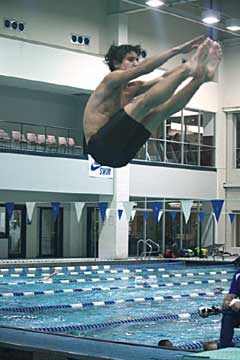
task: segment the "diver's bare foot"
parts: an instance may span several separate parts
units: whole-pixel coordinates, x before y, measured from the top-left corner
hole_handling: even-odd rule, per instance
[[[215,73],[220,62],[222,57],[222,50],[220,45],[216,42],[214,42],[209,51],[208,57],[207,59],[206,70],[205,81],[212,81],[214,77]]]
[[[189,60],[186,64],[188,66],[189,70],[189,75],[195,77],[199,77],[204,71],[207,62],[209,50],[213,44],[213,41],[209,39],[206,39],[198,48],[196,52]]]

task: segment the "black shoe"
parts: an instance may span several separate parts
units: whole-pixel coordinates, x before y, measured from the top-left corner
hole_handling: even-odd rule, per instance
[[[207,317],[212,315],[216,315],[222,312],[222,310],[220,306],[214,306],[210,307],[200,307],[198,310],[198,314],[203,318],[207,318]]]

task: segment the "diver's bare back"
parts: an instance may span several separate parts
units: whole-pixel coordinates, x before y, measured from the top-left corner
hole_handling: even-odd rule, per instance
[[[141,81],[131,82],[125,86],[111,86],[111,82],[108,75],[108,79],[104,78],[103,80],[92,94],[89,99],[85,109],[83,121],[84,125],[84,130],[85,138],[87,143],[92,136],[110,120],[110,118],[133,99],[137,93],[141,85]]]

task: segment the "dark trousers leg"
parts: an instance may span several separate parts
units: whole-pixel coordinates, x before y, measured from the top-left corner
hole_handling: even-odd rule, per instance
[[[232,311],[233,310],[224,310],[223,313],[222,321],[221,325],[220,342],[220,348],[231,347],[233,346],[232,340],[234,332],[234,328],[240,321],[240,313]]]

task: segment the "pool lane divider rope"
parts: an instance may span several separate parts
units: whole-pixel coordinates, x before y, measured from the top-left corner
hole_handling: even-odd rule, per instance
[[[68,293],[80,292],[101,291],[125,290],[132,289],[156,289],[164,287],[183,286],[205,284],[228,283],[230,279],[218,279],[214,280],[193,281],[185,282],[181,282],[157,284],[137,285],[123,286],[101,287],[97,287],[69,289],[44,290],[31,291],[19,292],[6,292],[0,293],[0,297],[12,297],[17,296],[15,297],[27,296],[50,295]]]
[[[67,276],[85,275],[89,275],[104,274],[108,273],[113,274],[124,273],[128,274],[131,273],[158,272],[163,272],[168,271],[162,276],[168,277],[168,275],[172,275],[179,276],[181,275],[181,273],[171,274],[169,269],[161,268],[149,268],[145,269],[115,269],[109,270],[111,269],[98,270],[76,271],[72,271],[60,272],[54,276],[64,275]],[[51,274],[49,273],[27,273],[26,271],[22,270],[16,273],[15,272],[7,271],[3,271],[6,270],[10,270],[8,269],[0,269],[4,273],[0,274],[0,278],[7,277],[32,277],[47,276]],[[203,275],[209,274],[212,275],[232,273],[236,272],[234,270],[226,270],[222,271],[202,271],[194,274]],[[172,269],[175,271],[177,270]],[[61,269],[56,269],[59,270]]]
[[[120,326],[126,324],[133,324],[155,322],[160,322],[166,320],[183,320],[188,319],[199,316],[198,312],[193,312],[191,313],[168,314],[157,316],[139,318],[127,319],[112,321],[105,322],[101,323],[85,324],[79,324],[69,325],[50,327],[44,327],[34,328],[33,331],[37,331],[51,333],[64,333],[74,331],[83,331],[101,329],[109,328],[113,326]],[[202,350],[204,342],[200,341],[195,342],[176,346],[175,348],[179,350]],[[235,344],[240,342],[240,336],[235,336],[232,340]],[[221,340],[217,339],[215,342],[219,344]]]
[[[160,268],[156,269],[124,269],[106,270],[102,270],[90,271],[92,270],[86,271],[72,271],[59,273],[54,276],[65,275],[74,275],[72,276],[81,275],[92,275],[109,273],[111,274],[126,273],[134,273],[155,272],[157,270],[158,272],[162,272],[167,271],[163,268]],[[22,274],[18,273],[13,273],[9,272],[9,273],[0,274],[0,277],[32,277],[47,276],[51,274],[49,273],[36,273],[38,274],[30,273],[25,273],[23,272]]]
[[[114,266],[108,265],[99,265],[101,266],[95,265],[91,265],[93,266],[87,265],[89,266],[54,266],[48,267],[50,266],[41,267],[37,267],[11,268],[2,268],[1,267],[0,272],[6,273],[7,272],[18,272],[16,273],[23,272],[27,272],[46,271],[67,270],[67,271],[78,270],[84,271],[89,270],[97,270],[104,269],[108,270],[113,267],[115,266],[116,267],[118,265],[112,265]]]
[[[125,266],[126,265],[120,264],[113,264],[111,265],[89,265],[67,266],[57,266],[51,265],[53,266],[35,267],[30,267],[4,268],[0,268],[0,273],[3,272],[17,272],[17,273],[21,272],[25,272],[30,271],[28,272],[45,271],[54,271],[59,270],[66,271],[81,270],[79,271],[96,270],[100,270],[102,269],[107,270]],[[182,263],[180,262],[164,262],[163,266],[172,268],[173,269],[177,264],[177,266]],[[158,268],[158,266],[157,266],[153,268],[156,269],[163,269],[159,271],[171,270],[168,268],[169,269],[162,268]],[[130,268],[132,267],[133,268],[138,266],[135,264],[127,264]]]
[[[170,314],[163,314],[165,315],[147,317],[139,318],[131,318],[119,320],[105,322],[101,323],[85,324],[79,324],[69,325],[50,327],[41,327],[32,329],[35,331],[47,332],[52,333],[64,333],[70,331],[78,330],[83,331],[93,329],[108,328],[114,326],[118,326],[124,324],[152,322],[157,322],[167,320],[183,320],[188,319],[192,317],[198,316],[198,312],[194,312],[190,313]]]
[[[37,280],[31,281],[1,282],[0,281],[0,285],[30,285],[42,283],[45,284],[61,284],[80,283],[91,282],[112,281],[120,281],[118,280],[124,281],[135,280],[133,281],[148,280],[152,280],[160,278],[174,278],[191,277],[199,275],[199,273],[190,273],[186,274],[171,274],[168,276],[164,275],[136,276],[132,276],[128,277],[128,276],[106,278],[102,277],[98,278],[75,279],[49,280],[43,281]]]
[[[196,341],[196,342],[188,344],[187,344],[176,346],[176,349],[181,350],[201,350],[203,347],[203,342],[201,341]],[[240,336],[234,336],[232,340],[234,344],[239,343],[240,341]],[[220,344],[220,340],[218,339],[216,340],[212,340],[214,341],[219,344]]]
[[[89,279],[91,278],[82,279],[84,278],[76,279],[67,279],[49,280],[43,281],[45,280],[28,281],[6,282],[0,282],[0,285],[30,285],[39,283],[48,284],[58,284],[79,283],[92,282],[113,281],[124,281],[135,280],[133,281],[142,280],[146,280],[150,279],[150,280],[162,278],[176,278],[189,277],[208,275],[208,273],[204,273],[200,272],[202,273],[190,273],[182,274],[176,273],[178,274],[161,274],[155,275],[143,276],[119,277],[113,277],[107,278],[103,277],[95,278]],[[223,272],[224,276],[227,272]],[[215,272],[214,274],[211,275],[215,275]]]
[[[210,292],[193,293],[189,293],[180,295],[171,295],[161,296],[151,297],[153,296],[136,298],[124,299],[112,300],[91,302],[79,303],[74,304],[44,305],[27,306],[17,307],[4,307],[0,308],[0,312],[20,312],[24,313],[33,312],[39,312],[48,310],[71,309],[77,309],[94,307],[103,306],[108,306],[113,305],[134,303],[151,302],[155,301],[157,302],[167,300],[176,300],[186,298],[208,297],[215,296],[221,294],[227,294],[229,291],[222,291],[221,293],[217,291],[208,291]]]

